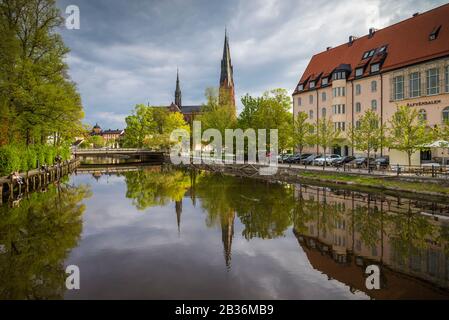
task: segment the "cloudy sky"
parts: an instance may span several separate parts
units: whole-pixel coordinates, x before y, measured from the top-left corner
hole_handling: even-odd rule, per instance
[[[58,0],[57,2],[63,13],[68,5],[77,5],[80,10],[80,30],[60,30],[71,51],[67,59],[72,79],[78,84],[86,114],[85,122],[92,125],[97,122],[104,128],[124,128],[124,117],[131,112],[135,104],[167,105],[174,100],[176,68],[179,67],[184,105],[203,103],[205,88],[218,85],[225,25],[229,33],[237,100],[244,94],[258,95],[268,89],[282,87],[291,92],[312,55],[324,50],[328,46],[335,46],[347,41],[349,35],[364,36],[370,27],[381,28],[409,17],[415,12],[423,12],[445,3],[439,0],[334,0],[223,0]],[[238,101],[239,110],[242,104]]]

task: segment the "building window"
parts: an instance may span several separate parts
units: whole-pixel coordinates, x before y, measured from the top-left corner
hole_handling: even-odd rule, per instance
[[[322,108],[322,116],[323,118],[326,117],[326,108]]]
[[[371,103],[371,110],[373,111],[377,111],[377,100],[372,100]]]
[[[355,92],[356,90],[356,95],[360,95],[361,93],[361,85],[359,84],[356,85],[356,89]]]
[[[359,102],[356,103],[355,111],[358,113],[362,112],[361,111],[361,103]]]
[[[327,78],[323,78],[322,81],[322,86],[324,86],[328,84],[328,78],[326,77]]]
[[[394,100],[400,100],[404,98],[404,78],[401,74],[401,76],[397,76],[393,78],[393,96]]]
[[[420,72],[414,72],[409,75],[409,94],[410,98],[419,97],[421,94],[421,83]]]
[[[371,92],[376,92],[377,90],[377,81],[372,81],[371,84]]]
[[[357,120],[356,123],[356,127],[358,130],[361,126],[361,124],[359,120]]]
[[[345,79],[346,77],[346,72],[342,71],[340,72],[335,72],[333,75],[333,79],[336,80]]]
[[[449,66],[446,66],[445,69],[445,91],[448,92],[449,92]]]
[[[298,85],[298,86],[297,90],[300,91],[304,90],[303,89],[303,84],[302,84]]]
[[[443,121],[444,122],[449,122],[449,107],[447,107],[442,111]]]
[[[371,73],[374,73],[379,71],[380,69],[380,64],[378,63],[374,63],[376,64],[372,64],[371,67]]]
[[[438,68],[433,68],[426,71],[427,81],[427,95],[432,95],[439,94],[439,72]]]
[[[313,119],[314,114],[313,116],[313,110],[310,110],[309,113],[309,119]]]
[[[300,96],[298,99],[298,106],[301,106],[302,104],[302,100]]]
[[[311,81],[309,85],[309,86],[312,90],[315,86],[315,81]]]
[[[312,104],[313,102],[313,95],[309,95],[309,103]]]
[[[420,110],[419,111],[419,119],[424,121],[427,120],[427,115],[426,110],[422,109]]]
[[[355,71],[355,77],[359,77],[363,75],[363,68],[357,68]]]
[[[326,92],[322,92],[322,100],[323,102],[326,101],[327,96],[326,98]]]

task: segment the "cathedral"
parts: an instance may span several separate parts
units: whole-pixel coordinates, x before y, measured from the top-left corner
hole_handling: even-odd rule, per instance
[[[219,86],[219,103],[225,103],[225,100],[230,99],[229,103],[235,108],[235,94],[233,76],[233,68],[231,60],[228,35],[225,30],[225,35],[223,53],[223,57],[221,61],[221,70]],[[183,114],[185,121],[191,124],[196,117],[201,114],[202,105],[182,105],[182,95],[180,87],[179,74],[177,70],[176,87],[174,96],[174,100],[168,108],[172,112],[180,112]]]

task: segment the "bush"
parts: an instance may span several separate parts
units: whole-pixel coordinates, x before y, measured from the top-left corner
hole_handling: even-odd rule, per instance
[[[18,151],[19,150],[16,146],[10,145],[5,145],[7,146],[0,147],[0,172],[2,176],[7,175],[9,175],[11,172],[16,171],[21,169],[22,163],[21,156]]]
[[[60,155],[64,161],[71,158],[70,147],[66,146],[55,147],[48,145],[33,145],[28,147],[20,145],[6,145],[1,147],[0,148],[0,176],[5,176],[9,175],[14,171],[22,171],[22,172],[38,168],[37,164],[41,165],[45,164],[49,165],[53,165],[55,161],[55,156]]]

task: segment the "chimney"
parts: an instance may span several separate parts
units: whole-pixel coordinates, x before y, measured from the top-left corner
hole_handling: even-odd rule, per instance
[[[413,17],[415,17],[419,15],[419,12],[417,12],[413,14]]]
[[[372,27],[373,28],[369,28],[369,38],[370,38],[374,35],[377,30],[378,29],[376,29]]]
[[[326,51],[328,51],[333,47],[329,46],[327,48],[326,46]]]
[[[351,44],[358,38],[355,36],[351,36],[353,35],[349,36],[349,44]]]

